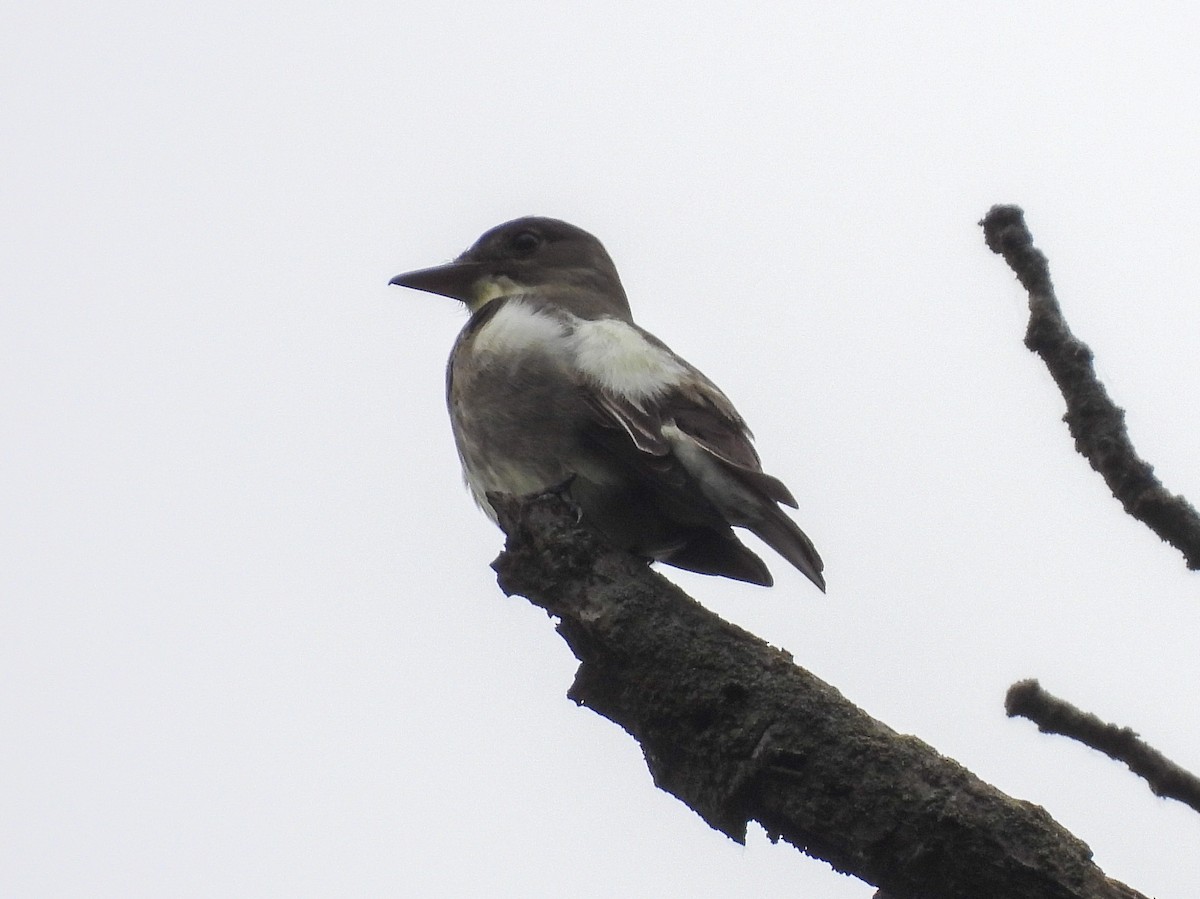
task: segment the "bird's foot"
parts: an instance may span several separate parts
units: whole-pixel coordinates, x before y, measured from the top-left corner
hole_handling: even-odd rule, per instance
[[[576,474],[572,474],[560,483],[551,486],[542,491],[539,495],[545,496],[550,495],[555,495],[565,500],[571,507],[574,511],[575,519],[575,525],[581,523],[583,515],[582,510],[578,505],[571,497],[570,489],[576,477]]]

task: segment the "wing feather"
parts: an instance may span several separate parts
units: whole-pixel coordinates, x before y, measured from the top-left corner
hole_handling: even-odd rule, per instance
[[[661,390],[627,395],[581,374],[580,387],[586,397],[593,423],[586,440],[596,454],[598,470],[608,467],[635,479],[657,512],[692,530],[685,542],[657,556],[670,564],[710,573],[724,573],[757,583],[771,582],[763,564],[733,536],[729,525],[748,527],[824,590],[821,559],[805,534],[775,504],[797,507],[796,499],[780,480],[763,472],[748,426],[725,395],[698,370],[672,354],[673,373],[682,371],[682,377],[664,378]]]

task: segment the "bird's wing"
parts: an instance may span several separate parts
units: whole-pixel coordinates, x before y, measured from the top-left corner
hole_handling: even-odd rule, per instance
[[[652,402],[638,402],[606,390],[591,391],[591,404],[600,432],[621,436],[600,439],[608,452],[643,475],[663,504],[673,510],[673,515],[709,518],[715,511],[723,523],[748,527],[824,591],[823,564],[811,540],[775,503],[798,507],[794,497],[781,481],[763,472],[747,425],[722,392],[690,365],[689,376]],[[670,563],[703,571],[702,561],[712,550],[697,544],[685,548],[688,558],[667,559]],[[770,583],[757,569],[762,563],[751,555],[750,575],[734,575],[758,583]],[[687,487],[689,482],[700,487],[699,491]]]
[[[772,500],[794,507],[798,505],[787,487],[780,481],[762,471],[760,459],[751,442],[751,432],[743,419],[725,395],[697,369],[678,359],[686,368],[686,375],[652,399],[637,400],[613,391],[593,386],[587,393],[598,424],[622,429],[640,452],[656,457],[678,454],[679,435],[731,475]]]
[[[751,442],[752,435],[745,422],[724,394],[696,370],[696,379],[687,383],[684,402],[678,402],[673,415],[674,425],[701,450],[723,465],[731,474],[762,492],[773,501],[797,508],[796,501],[786,486],[780,481],[762,471],[760,459]]]

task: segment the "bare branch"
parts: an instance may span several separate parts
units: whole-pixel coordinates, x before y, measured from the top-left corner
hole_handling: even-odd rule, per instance
[[[1191,570],[1200,570],[1200,515],[1183,497],[1169,493],[1153,474],[1153,468],[1136,454],[1126,430],[1123,410],[1115,405],[1094,372],[1092,351],[1071,333],[1054,293],[1046,257],[1035,247],[1019,206],[996,205],[981,222],[989,249],[1003,256],[1028,293],[1031,313],[1024,344],[1042,358],[1067,402],[1066,420],[1078,450],[1101,476],[1124,509],[1181,552]]]
[[[1045,691],[1034,678],[1015,683],[1006,694],[1005,707],[1009,717],[1020,716],[1034,722],[1041,732],[1065,735],[1127,765],[1131,771],[1145,779],[1155,795],[1183,802],[1195,810],[1200,812],[1200,778],[1179,766],[1148,745],[1132,729],[1108,723]]]
[[[898,734],[853,705],[835,689],[794,664],[788,654],[713,615],[637,558],[607,547],[580,525],[574,509],[554,494],[525,501],[489,496],[510,539],[494,565],[504,592],[524,595],[559,619],[558,630],[581,663],[568,696],[618,724],[639,741],[655,784],[682,800],[714,828],[741,842],[751,819],[803,851],[880,888],[896,899],[1052,899],[1136,899],[1141,895],[1104,875],[1092,862],[1090,850],[1039,807],[1004,795],[915,737]]]

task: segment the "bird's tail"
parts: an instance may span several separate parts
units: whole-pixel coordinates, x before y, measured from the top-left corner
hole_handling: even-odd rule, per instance
[[[827,589],[823,575],[823,563],[813,543],[801,529],[775,503],[764,503],[763,514],[758,520],[744,525],[805,575],[823,592]]]

